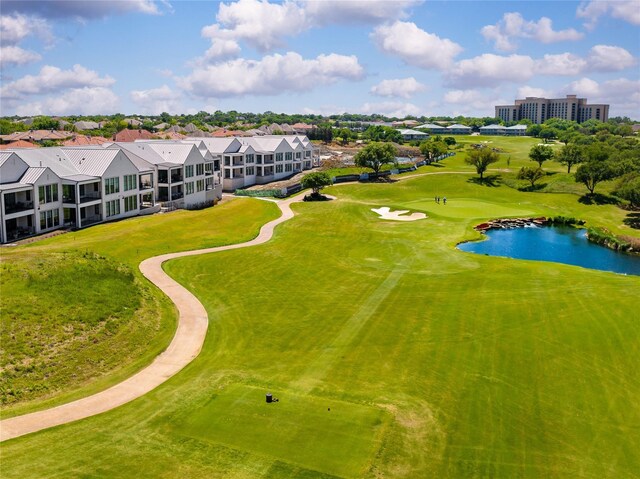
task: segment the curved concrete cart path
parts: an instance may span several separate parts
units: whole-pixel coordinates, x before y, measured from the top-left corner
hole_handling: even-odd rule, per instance
[[[138,398],[151,391],[176,374],[194,359],[200,352],[205,339],[208,325],[208,316],[204,307],[194,295],[167,275],[162,268],[163,263],[171,259],[255,246],[270,241],[276,226],[294,217],[290,204],[301,201],[301,195],[277,203],[282,213],[280,217],[262,226],[257,237],[250,241],[244,243],[162,255],[144,260],[139,267],[144,276],[164,292],[175,304],[179,312],[178,326],[175,334],[167,349],[162,353],[148,366],[126,380],[106,390],[84,398],[49,409],[19,416],[0,421],[0,442],[38,431],[89,417],[108,411]]]

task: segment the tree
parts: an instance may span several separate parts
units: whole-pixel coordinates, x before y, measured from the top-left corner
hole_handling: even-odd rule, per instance
[[[617,186],[615,193],[618,196],[629,201],[632,207],[636,208],[640,206],[640,173],[636,173],[635,172],[623,176]]]
[[[567,173],[571,173],[571,167],[576,164],[583,162],[585,157],[583,149],[581,146],[573,144],[568,144],[562,148],[556,156],[555,159],[560,163],[567,166]]]
[[[633,128],[629,125],[619,125],[615,130],[615,134],[624,137],[633,135]]]
[[[551,148],[543,145],[534,145],[531,149],[529,153],[529,158],[534,161],[538,162],[540,169],[544,162],[553,158],[554,154]]]
[[[497,153],[487,148],[479,148],[481,149],[472,150],[467,153],[467,157],[465,160],[466,163],[475,167],[477,172],[480,176],[481,181],[484,173],[490,164],[496,163],[499,159],[499,157]]]
[[[391,143],[372,142],[356,153],[354,159],[356,166],[368,168],[372,169],[376,175],[378,174],[382,165],[396,162],[397,150]]]
[[[532,124],[527,127],[526,134],[528,136],[538,137],[542,129],[542,125],[536,124]]]
[[[327,186],[331,186],[332,181],[328,174],[324,172],[313,172],[306,175],[302,178],[301,182],[302,188],[311,188],[314,195],[319,195],[321,189]]]
[[[590,193],[593,195],[596,185],[601,182],[613,178],[613,170],[607,161],[589,161],[579,166],[575,174],[575,181],[585,184]]]
[[[422,142],[419,147],[421,152],[430,163],[436,158],[446,153],[448,150],[447,144],[443,141],[432,140]]]
[[[546,144],[548,141],[557,137],[557,130],[553,128],[549,127],[545,125],[546,126],[543,126],[539,134],[539,137],[543,139]]]
[[[545,172],[540,167],[536,168],[526,167],[522,167],[517,176],[517,179],[522,180],[526,180],[530,182],[532,189],[534,186],[536,181],[537,181],[545,176]]]
[[[452,146],[457,144],[456,140],[454,137],[448,136],[450,137],[446,137],[443,139],[444,143],[446,143],[447,146]]]

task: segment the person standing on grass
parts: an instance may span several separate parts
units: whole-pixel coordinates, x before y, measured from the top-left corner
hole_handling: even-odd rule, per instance
[[[446,205],[447,201],[446,197],[443,197],[443,204]]]

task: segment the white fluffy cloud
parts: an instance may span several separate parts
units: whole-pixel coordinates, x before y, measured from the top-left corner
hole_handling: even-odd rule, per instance
[[[406,17],[408,8],[420,4],[422,0],[352,0],[346,1],[324,0],[306,2],[303,4],[307,15],[311,22],[321,25],[335,23],[355,23],[374,24]]]
[[[585,27],[592,30],[596,25],[601,16],[610,15],[611,17],[626,21],[635,25],[640,25],[640,7],[637,0],[613,0],[605,1],[599,0],[595,1],[594,0],[587,2],[583,2],[577,9],[576,16],[585,19]]]
[[[522,87],[518,88],[516,97],[519,98],[534,97],[551,98],[555,96],[555,94],[549,91],[542,88],[533,87],[527,86]]]
[[[27,37],[33,35],[37,36],[47,43],[52,42],[53,36],[49,24],[43,19],[37,17],[20,14],[15,14],[11,15],[4,15],[0,16],[0,43],[3,45],[16,45]]]
[[[137,113],[157,115],[163,112],[173,113],[171,114],[181,113],[182,106],[181,101],[182,95],[178,92],[174,92],[168,85],[164,85],[158,88],[145,90],[137,90],[131,91],[130,96],[132,100],[140,109]]]
[[[525,82],[533,76],[535,69],[535,62],[531,57],[513,54],[509,56],[502,56],[491,54],[484,54],[473,58],[460,61],[446,74],[446,83],[452,86],[464,89],[474,86],[479,87],[491,87],[504,82]]]
[[[364,72],[356,57],[335,54],[321,55],[314,59],[306,59],[294,52],[289,52],[283,55],[277,54],[266,56],[259,60],[238,59],[203,67],[196,67],[189,76],[176,80],[180,87],[199,97],[227,97],[251,94],[260,95],[275,95],[292,91],[310,91],[317,85],[330,84],[341,79],[356,80],[362,78]]]
[[[408,8],[423,2],[420,0],[358,0],[342,1],[320,0],[311,1],[287,0],[277,3],[272,3],[266,0],[240,0],[229,3],[220,3],[215,24],[202,28],[202,35],[211,39],[213,44],[220,40],[233,41],[237,44],[242,41],[263,52],[285,46],[284,38],[294,36],[314,27],[332,24],[350,24],[354,23],[375,24],[404,17]]]
[[[493,41],[496,49],[503,51],[513,51],[517,49],[517,44],[514,39],[521,38],[533,39],[546,44],[563,41],[571,41],[580,40],[584,35],[572,28],[558,31],[553,30],[552,24],[552,20],[546,17],[542,17],[537,21],[526,21],[519,12],[512,12],[504,14],[502,20],[498,21],[495,25],[488,25],[482,28],[481,32],[485,39]]]
[[[120,14],[137,12],[139,13],[157,15],[172,10],[170,3],[165,0],[156,1],[152,0],[108,0],[86,1],[52,0],[3,0],[3,11],[8,12],[19,12],[35,14],[49,18],[69,18],[84,19],[101,18],[113,14]]]
[[[452,62],[454,57],[463,50],[461,46],[448,39],[444,39],[420,29],[415,23],[398,21],[391,24],[382,25],[376,28],[370,36],[379,49],[385,53],[398,56],[408,64],[427,69],[433,69],[442,70],[448,68]]]
[[[597,45],[590,50],[588,55],[584,58],[571,53],[553,54],[544,55],[542,59],[534,59],[529,56],[513,54],[508,56],[503,56],[492,54],[485,54],[469,59],[459,61],[446,73],[445,80],[448,85],[459,88],[484,87],[490,87],[498,84],[512,82],[526,82],[536,75],[563,76],[572,76],[592,72],[608,72],[624,70],[636,64],[636,59],[625,49],[617,46]]]
[[[54,66],[44,66],[37,75],[28,75],[3,86],[1,92],[2,98],[19,98],[28,95],[35,95],[61,91],[66,89],[90,87],[104,87],[112,85],[115,81],[112,77],[108,76],[100,77],[98,73],[77,64],[69,70],[63,70]]]
[[[623,48],[615,46],[603,45],[595,45],[590,51],[587,60],[590,71],[620,71],[634,65],[636,61],[632,54]],[[637,6],[640,8],[640,1]]]
[[[101,87],[87,87],[83,88],[70,89],[62,94],[39,101],[24,104],[20,103],[16,110],[16,114],[22,116],[30,116],[42,114],[51,115],[82,115],[105,114],[117,113],[119,106],[118,98],[110,89]]]
[[[235,40],[213,39],[211,47],[205,52],[204,59],[205,62],[219,61],[222,60],[237,57],[241,50],[240,45]]]
[[[41,56],[36,52],[25,50],[17,46],[2,46],[0,49],[0,67],[4,68],[10,65],[21,65],[41,60]]]
[[[469,89],[465,90],[448,90],[443,97],[444,107],[440,106],[440,109],[450,112],[452,116],[463,115],[470,115],[493,116],[495,105],[507,103],[505,99],[501,98],[502,89],[490,89],[486,90]]]
[[[267,51],[276,47],[284,46],[283,36],[295,36],[307,28],[307,22],[304,10],[296,2],[286,1],[280,4],[273,4],[266,1],[254,0],[240,0],[229,4],[221,3],[216,17],[217,23],[202,28],[202,36],[212,39],[215,44],[215,40],[243,40],[261,51]]]
[[[409,98],[414,94],[425,90],[426,86],[422,84],[412,77],[402,79],[398,79],[384,80],[377,85],[373,86],[370,91],[375,95],[387,97],[396,97]]]
[[[421,109],[413,103],[391,102],[381,102],[379,103],[365,103],[359,109],[362,114],[382,114],[389,117],[403,118],[407,116],[421,116],[422,114]]]
[[[544,75],[551,75],[566,76],[578,74],[588,68],[588,61],[571,53],[564,53],[562,54],[547,54],[541,59],[536,60],[535,65],[535,72]]]

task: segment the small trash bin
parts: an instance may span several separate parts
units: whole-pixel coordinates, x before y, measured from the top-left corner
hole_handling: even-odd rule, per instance
[[[271,393],[267,393],[266,396],[266,403],[271,403],[273,402],[273,398]]]

